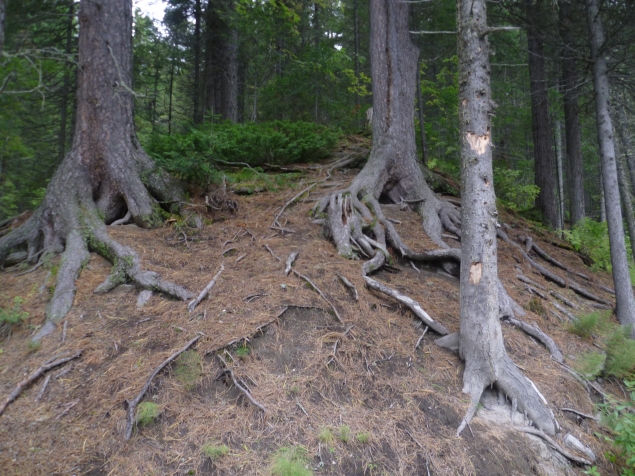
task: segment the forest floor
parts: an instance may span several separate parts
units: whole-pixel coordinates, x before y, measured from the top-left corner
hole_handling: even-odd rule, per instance
[[[132,225],[109,227],[112,237],[138,251],[144,266],[198,294],[224,264],[224,269],[210,293],[191,314],[186,304],[155,293],[143,307],[137,308],[138,289],[126,284],[103,296],[92,293],[110,272],[110,264],[95,254],[77,282],[75,304],[62,325],[36,349],[27,344],[35,326],[41,325],[54,281],[56,260],[18,278],[17,271],[0,273],[0,307],[12,306],[15,295],[24,298],[22,309],[31,313],[27,323],[0,342],[0,398],[4,399],[20,381],[52,357],[82,351],[81,357],[53,370],[29,387],[0,416],[0,472],[5,475],[188,475],[267,475],[291,453],[316,474],[351,475],[481,475],[485,476],[582,474],[584,468],[570,464],[538,439],[516,429],[527,424],[518,412],[510,423],[511,405],[481,407],[469,428],[456,438],[456,430],[469,405],[469,398],[461,392],[463,364],[457,354],[433,344],[437,335],[430,330],[415,349],[424,328],[410,311],[389,298],[366,289],[361,274],[361,262],[343,259],[308,216],[314,202],[334,187],[345,187],[359,170],[339,170],[286,210],[279,222],[294,233],[269,229],[277,213],[299,190],[326,176],[326,167],[311,165],[292,187],[248,196],[230,196],[239,206],[234,212],[207,210],[200,192],[191,194],[189,209],[205,219],[200,230],[173,220],[160,229],[144,230]],[[601,475],[617,474],[617,470],[603,455],[610,448],[601,436],[607,432],[596,422],[559,410],[565,406],[592,415],[599,398],[550,357],[548,350],[513,326],[502,324],[507,351],[548,401],[563,429],[558,438],[570,433],[594,450]],[[510,295],[528,312],[522,319],[537,325],[555,340],[570,365],[594,345],[568,332],[567,325],[554,317],[550,303],[530,294],[516,276],[520,271],[546,289],[555,289],[580,307],[574,314],[593,312],[592,302],[541,278],[513,247],[499,240],[499,274]],[[416,269],[394,257],[392,266],[374,276],[418,301],[429,314],[453,332],[459,331],[459,280],[434,269]],[[611,303],[615,298],[596,285],[612,286],[609,274],[591,272],[577,254],[554,245],[559,238],[516,216],[502,212],[500,220],[510,225],[510,239],[528,235],[553,257],[591,279],[582,284]],[[131,440],[125,441],[126,400],[133,400],[155,368],[199,333],[203,334],[186,358],[176,360],[156,376],[143,400],[158,404],[159,414],[154,422],[134,429]],[[432,248],[415,213],[386,204],[384,214],[401,222],[395,227],[413,251]],[[285,260],[293,250],[299,252],[294,268],[313,282],[336,307],[344,323],[339,322],[326,301],[295,274],[284,274]],[[227,377],[225,364],[265,411],[258,408]],[[599,381],[603,391],[624,397],[616,381]],[[347,277],[359,293],[358,301],[336,275]],[[543,262],[553,272],[564,276],[563,271]],[[449,246],[458,247],[460,242],[447,238]],[[204,455],[204,445],[218,457]]]

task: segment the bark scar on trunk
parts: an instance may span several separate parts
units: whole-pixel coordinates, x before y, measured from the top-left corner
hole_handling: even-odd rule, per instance
[[[484,135],[478,135],[468,131],[466,134],[466,139],[470,145],[471,149],[479,155],[483,155],[485,153],[490,142],[490,138],[489,127],[488,130]]]
[[[474,285],[478,285],[480,282],[482,275],[482,263],[480,262],[473,262],[470,267],[469,280],[470,284]]]

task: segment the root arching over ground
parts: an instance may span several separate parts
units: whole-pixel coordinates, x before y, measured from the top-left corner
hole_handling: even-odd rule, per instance
[[[105,160],[105,169],[98,172],[83,164],[79,153],[74,151],[67,156],[49,184],[44,200],[38,209],[24,224],[0,239],[0,263],[12,249],[27,247],[27,262],[34,262],[48,254],[62,253],[53,296],[46,310],[47,321],[34,337],[36,341],[49,334],[68,312],[73,304],[76,287],[75,281],[88,261],[91,250],[112,262],[112,273],[94,292],[106,292],[130,280],[142,288],[162,292],[184,301],[192,296],[185,288],[164,280],[156,273],[142,270],[137,252],[118,243],[109,236],[106,224],[128,213],[138,226],[145,228],[158,224],[161,220],[159,202],[179,205],[181,198],[178,188],[162,170],[158,169],[137,143],[128,148],[120,147],[111,152],[113,156]]]

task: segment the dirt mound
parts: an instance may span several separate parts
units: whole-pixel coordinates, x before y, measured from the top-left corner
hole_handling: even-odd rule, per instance
[[[311,207],[330,187],[346,185],[357,171],[336,171],[277,219],[286,232],[270,228],[281,206],[325,171],[307,168],[306,177],[293,189],[234,198],[239,208],[234,214],[205,211],[204,197],[193,197],[191,209],[201,215],[205,224],[198,230],[175,220],[163,229],[143,230],[134,226],[110,227],[112,237],[138,251],[146,268],[199,293],[224,263],[225,269],[207,298],[190,314],[185,303],[154,294],[143,307],[137,308],[138,290],[125,284],[105,296],[92,292],[109,274],[110,264],[95,256],[80,277],[74,306],[62,326],[37,349],[28,347],[28,336],[42,323],[57,264],[55,260],[28,274],[0,273],[0,306],[7,307],[17,295],[25,299],[22,309],[31,313],[27,323],[0,343],[0,396],[8,395],[17,383],[51,357],[84,350],[81,358],[52,371],[45,389],[43,377],[27,388],[0,418],[0,466],[3,474],[183,474],[251,475],[269,473],[282,448],[303,448],[302,464],[319,474],[348,475],[402,474],[481,475],[582,474],[582,467],[570,466],[540,442],[511,426],[509,403],[480,409],[469,430],[456,439],[455,432],[470,403],[461,390],[462,364],[457,355],[432,343],[437,336],[430,330],[415,349],[425,327],[405,307],[364,287],[359,261],[343,260],[307,216]],[[508,353],[545,396],[564,430],[593,448],[602,474],[618,474],[603,457],[607,444],[593,433],[604,431],[594,422],[558,410],[567,407],[591,414],[596,397],[551,357],[543,346],[511,325],[503,326]],[[555,290],[580,308],[572,314],[594,311],[593,302],[547,281],[528,264],[515,247],[499,241],[499,274],[510,295],[527,310],[523,320],[537,325],[554,339],[568,363],[590,346],[568,332],[562,314],[548,297],[549,290]],[[434,269],[414,269],[409,262],[393,259],[392,266],[374,277],[417,300],[424,309],[452,332],[458,331],[458,280]],[[156,376],[143,400],[158,405],[155,422],[135,428],[132,438],[125,442],[126,403],[137,395],[153,369],[200,332],[202,336],[192,349],[196,354],[193,382],[184,382],[177,359]],[[609,302],[614,298],[597,285],[610,286],[609,275],[591,274],[577,255],[552,244],[558,240],[545,232],[538,234],[519,218],[502,214],[512,240],[530,235],[540,247],[571,270],[588,275],[583,285]],[[392,219],[407,244],[414,250],[434,249],[414,213],[384,205],[384,214]],[[283,272],[286,258],[293,251],[300,252],[294,267],[322,291],[344,320],[340,324],[328,303],[305,281]],[[542,286],[545,300],[529,292],[519,273]],[[236,380],[266,411],[259,410],[226,374],[226,365],[232,368]],[[338,277],[345,276],[359,293],[359,301]],[[521,414],[515,415],[516,426],[528,425]],[[448,235],[445,241],[455,248],[459,243]],[[562,270],[544,262],[547,268],[562,275]],[[603,381],[605,391],[620,391]]]

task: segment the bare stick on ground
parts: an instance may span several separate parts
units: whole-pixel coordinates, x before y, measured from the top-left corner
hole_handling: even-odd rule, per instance
[[[188,305],[188,312],[192,312],[196,307],[207,295],[211,289],[212,289],[221,273],[224,271],[224,262],[221,262],[221,266],[220,269],[210,282],[208,284],[201,292],[196,299],[192,300]]]
[[[420,345],[424,338],[426,334],[429,329],[429,327],[426,327],[422,334],[417,341],[414,347],[415,352]]]
[[[52,361],[51,359],[41,366],[27,378],[17,384],[16,388],[14,389],[0,406],[0,415],[3,414],[9,404],[13,402],[23,391],[26,387],[36,380],[47,371],[56,367],[64,364],[81,356],[82,352],[81,350],[71,356]]]
[[[266,245],[263,245],[270,253],[276,260],[281,261],[281,258],[277,256],[269,246],[265,244]]]
[[[344,276],[338,273],[336,273],[336,275],[339,279],[349,290],[352,294],[355,301],[359,300],[358,292],[355,286]]]
[[[39,402],[43,396],[49,383],[51,378],[51,374],[48,374],[46,378],[39,393],[38,394],[35,400],[37,402]]]
[[[292,269],[293,273],[297,276],[305,281],[323,298],[323,300],[327,302],[333,311],[335,316],[340,323],[345,324],[341,317],[337,309],[334,305],[316,285],[307,277],[299,273],[294,269]]]
[[[167,359],[154,369],[139,393],[132,401],[126,400],[128,406],[127,411],[127,419],[125,432],[124,439],[129,440],[132,435],[132,433],[135,421],[135,414],[138,404],[140,403],[156,375],[181,354],[187,350],[201,338],[201,335],[199,334],[178,351],[173,354]]]
[[[238,382],[232,369],[228,365],[226,361],[218,354],[218,358],[222,361],[226,368],[219,375],[216,380],[220,379],[225,375],[229,375],[235,387],[245,395],[249,400],[253,404],[258,408],[264,413],[266,413],[266,409],[264,406],[254,399],[250,392],[242,385]]]
[[[583,413],[574,409],[568,408],[562,408],[559,410],[576,414],[577,415],[584,418],[589,419],[596,421],[600,421],[599,419],[594,416]]]
[[[285,276],[288,276],[292,269],[292,267],[299,254],[299,251],[293,251],[288,257],[286,261],[284,273],[285,273]]]
[[[320,182],[315,182],[308,187],[304,189],[294,196],[286,203],[284,205],[280,211],[276,215],[270,228],[275,229],[286,231],[292,231],[290,230],[285,230],[279,222],[279,220],[286,208],[292,204],[297,200],[303,195],[308,192]]]

